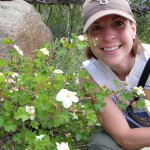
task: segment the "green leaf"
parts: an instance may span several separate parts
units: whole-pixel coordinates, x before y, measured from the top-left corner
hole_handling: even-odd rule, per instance
[[[6,80],[5,76],[1,73],[0,74],[0,83],[4,82]]]
[[[0,66],[5,66],[6,64],[6,60],[2,59],[0,59]]]
[[[122,94],[121,92],[121,100],[128,101],[131,97],[132,96],[128,93],[123,92]]]
[[[56,145],[53,144],[53,142],[51,142],[48,136],[44,136],[41,140],[35,140],[34,142],[36,149],[37,150],[45,150],[43,149],[55,150],[56,149]]]
[[[10,120],[11,121],[5,121],[4,130],[8,132],[12,132],[10,131],[15,132],[16,131],[17,125]]]
[[[38,127],[39,123],[36,121],[32,121],[31,124],[32,127],[36,129],[38,129]]]
[[[136,109],[141,110],[139,109],[145,108],[145,99],[142,99],[142,98],[137,101]]]
[[[35,140],[36,134],[35,133],[28,130],[27,132],[26,130],[25,136],[25,140],[28,144],[33,145]]]
[[[14,113],[14,117],[16,120],[21,119],[22,119],[23,123],[25,120],[28,120],[30,116],[29,115],[25,110],[25,108],[21,107],[19,107],[19,108],[15,114]]]
[[[2,116],[0,116],[0,126],[1,128],[4,124],[4,120]]]
[[[86,117],[86,118],[88,121],[88,125],[92,125],[97,122],[97,118],[96,113],[95,111],[88,111]]]
[[[88,91],[93,91],[95,87],[96,87],[94,83],[88,82],[84,82],[83,84],[87,92]]]
[[[113,80],[113,82],[116,86],[117,88],[119,85],[119,84],[118,80]]]
[[[13,141],[19,144],[23,144],[23,140],[24,142],[22,133],[17,133],[13,135]]]
[[[2,38],[1,44],[5,45],[10,44],[14,44],[14,41],[13,40],[8,38],[4,38],[3,40]]]
[[[68,112],[56,112],[55,115],[54,121],[55,119],[56,123],[57,121],[59,125],[68,123],[70,120],[70,114],[69,116]]]
[[[52,48],[52,45],[49,43],[43,43],[42,46],[43,48],[47,48],[48,50]]]
[[[80,133],[76,133],[76,137],[77,141],[83,140],[82,139],[82,134]]]
[[[65,82],[66,81],[66,77],[61,74],[56,74],[55,77],[56,81],[60,81]]]
[[[86,70],[80,70],[78,73],[80,78],[82,78],[89,79],[90,77],[90,76]]]
[[[79,50],[83,50],[86,46],[87,48],[87,43],[80,42],[76,44],[76,45]]]
[[[5,110],[6,110],[5,115],[8,111],[10,113],[11,108],[13,108],[12,105],[12,101],[6,101],[3,106],[4,106]]]
[[[46,76],[38,76],[34,78],[34,81],[39,82],[43,82],[48,80],[48,77]]]
[[[25,91],[19,91],[15,93],[14,94],[12,97],[12,98],[15,102],[19,102],[20,105],[24,105],[30,102],[31,102],[31,98],[29,94]]]

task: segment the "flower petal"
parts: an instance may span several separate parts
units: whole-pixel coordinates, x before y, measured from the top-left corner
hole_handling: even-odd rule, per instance
[[[71,100],[76,103],[79,101],[78,97],[74,96],[73,96]]]
[[[64,108],[68,108],[72,105],[72,101],[70,99],[67,99],[63,100],[63,106]]]

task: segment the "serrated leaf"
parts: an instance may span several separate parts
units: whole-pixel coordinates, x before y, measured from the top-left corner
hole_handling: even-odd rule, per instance
[[[20,133],[15,133],[17,134],[13,135],[13,141],[19,143],[17,144],[22,144],[22,139],[23,141],[22,136],[24,136]]]
[[[14,118],[17,120],[22,119],[23,123],[25,120],[28,120],[30,116],[29,115],[25,110],[25,108],[21,107],[20,107],[14,115]]]
[[[12,132],[16,131],[17,126],[12,122],[11,121],[7,121],[6,123],[5,121],[4,129],[5,131],[9,132],[13,131]]]
[[[36,129],[38,129],[38,127],[39,123],[36,121],[32,121],[31,124],[32,127]]]
[[[76,133],[76,140],[78,141],[82,140],[82,134],[80,133]]]
[[[59,122],[57,123],[61,125],[62,124],[68,123],[70,121],[70,117],[68,113],[66,112],[57,112],[55,116],[56,118],[55,119]]]

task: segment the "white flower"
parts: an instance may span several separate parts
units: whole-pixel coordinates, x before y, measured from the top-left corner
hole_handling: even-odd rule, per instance
[[[72,44],[73,43],[73,39],[70,39],[70,43]]]
[[[149,114],[150,112],[150,101],[146,99],[145,99],[144,103],[145,102],[146,109],[148,112]]]
[[[72,102],[78,103],[76,102],[80,101],[78,99],[78,97],[74,96],[78,93],[70,91],[67,90],[67,89],[64,89],[60,90],[61,91],[57,94],[56,99],[57,101],[61,101],[63,103],[63,107],[65,108],[69,108],[72,104]]]
[[[34,106],[25,106],[26,112],[30,115],[30,119],[33,120],[35,119],[35,113],[34,115],[35,111],[35,110]]]
[[[47,48],[43,48],[38,51],[41,51],[44,55],[48,55],[49,57],[49,50],[48,52]]]
[[[1,103],[2,102],[6,100],[4,98],[0,98]]]
[[[35,115],[33,114],[30,115],[30,120],[34,120],[35,119]]]
[[[101,124],[99,123],[94,124],[97,126],[101,126]]]
[[[38,74],[37,73],[34,74],[37,78]]]
[[[75,83],[78,84],[80,83],[80,81],[78,77],[75,78]]]
[[[78,38],[80,41],[85,41],[85,37],[83,35],[79,35]]]
[[[72,119],[78,119],[78,117],[76,113],[74,111],[73,113],[69,113],[73,116]]]
[[[40,139],[44,138],[45,135],[41,134],[40,136],[36,136],[36,140],[42,140]]]
[[[145,96],[145,94],[142,87],[134,87],[133,89],[136,93],[137,95],[141,95]]]
[[[7,82],[11,84],[12,83],[17,83],[11,78],[9,78],[5,80]]]
[[[61,70],[59,69],[57,69],[52,72],[55,74],[62,74],[65,73]]]
[[[35,110],[34,106],[25,106],[26,110],[26,112],[27,112],[31,115],[32,113],[32,116],[35,112]]]
[[[70,150],[67,142],[65,143],[66,142],[62,142],[60,143],[56,142],[57,148],[57,150]]]
[[[66,43],[64,42],[69,40],[67,39],[69,38],[63,37],[59,40],[63,43]]]
[[[17,73],[13,73],[12,76],[13,78],[18,77],[19,74]]]
[[[23,56],[23,51],[16,45],[14,45],[14,47],[19,54]]]

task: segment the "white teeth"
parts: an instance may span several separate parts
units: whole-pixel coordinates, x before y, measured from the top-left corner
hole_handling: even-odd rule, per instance
[[[119,46],[115,46],[117,47],[107,48],[103,48],[105,52],[106,51],[113,51],[119,48]]]

